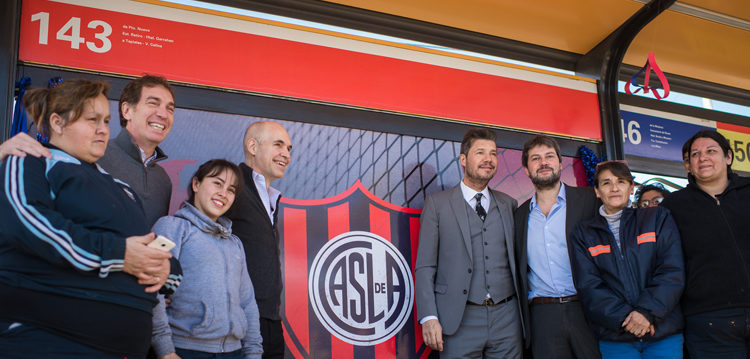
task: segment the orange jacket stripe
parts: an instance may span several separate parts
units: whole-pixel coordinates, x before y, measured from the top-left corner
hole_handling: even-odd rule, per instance
[[[656,241],[656,236],[655,232],[647,232],[637,236],[637,244],[650,243],[648,242],[655,243]]]
[[[593,247],[589,247],[588,249],[592,257],[598,256],[598,255],[606,253],[611,253],[610,246],[611,245],[600,245]]]

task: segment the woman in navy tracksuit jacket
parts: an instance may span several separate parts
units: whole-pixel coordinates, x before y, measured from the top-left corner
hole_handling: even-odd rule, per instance
[[[80,80],[69,80],[53,89],[37,89],[29,92],[24,100],[29,112],[44,133],[50,134],[50,158],[10,156],[0,167],[0,358],[134,358],[145,357],[150,342],[153,308],[157,302],[158,277],[154,283],[139,281],[132,263],[156,255],[162,264],[166,256],[140,242],[149,231],[140,200],[127,185],[114,179],[94,162],[104,153],[109,135],[109,104],[105,96],[108,88],[107,84]],[[175,289],[181,278],[179,263],[172,260],[164,289]]]
[[[579,223],[572,234],[573,255],[571,259],[575,285],[581,298],[586,317],[598,338],[603,358],[682,358],[682,332],[683,324],[679,302],[684,286],[685,269],[678,230],[668,210],[660,207],[638,209],[630,208],[628,199],[633,187],[633,178],[625,164],[620,162],[606,162],[599,166],[595,175],[596,191],[603,203],[597,216]]]

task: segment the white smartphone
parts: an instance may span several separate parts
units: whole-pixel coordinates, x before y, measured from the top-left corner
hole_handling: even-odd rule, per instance
[[[164,251],[169,251],[173,248],[175,247],[175,243],[169,239],[163,236],[159,235],[154,240],[147,245],[149,247]]]

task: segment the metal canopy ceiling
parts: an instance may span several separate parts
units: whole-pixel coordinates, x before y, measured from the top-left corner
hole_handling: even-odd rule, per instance
[[[537,0],[533,1],[489,0],[330,0],[328,2],[488,35],[580,55],[586,54],[641,8],[647,0]],[[676,3],[646,26],[632,42],[623,60],[624,64],[640,67],[645,63],[649,52],[655,52],[657,62],[665,73],[735,88],[747,95],[750,91],[750,0],[683,0]]]

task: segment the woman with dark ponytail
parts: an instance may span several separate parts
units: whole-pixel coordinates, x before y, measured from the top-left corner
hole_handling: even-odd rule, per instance
[[[174,215],[160,218],[153,227],[154,233],[168,237],[176,244],[171,253],[184,264],[185,276],[189,279],[172,298],[168,309],[162,299],[154,310],[154,336],[152,341],[155,352],[160,359],[194,359],[205,358],[244,359],[261,358],[263,351],[258,308],[251,279],[248,273],[243,245],[239,238],[231,233],[232,221],[223,216],[233,204],[237,193],[241,192],[242,172],[237,165],[222,159],[213,159],[201,165],[192,178],[188,186],[188,199]]]
[[[181,278],[179,264],[167,253],[146,246],[154,237],[147,227],[140,200],[127,185],[111,177],[95,163],[105,152],[109,137],[110,114],[106,83],[83,80],[69,80],[52,89],[34,89],[25,94],[24,103],[40,132],[49,139],[50,158],[11,155],[0,166],[0,300],[0,346],[3,358],[144,358],[150,342],[152,308],[157,303],[155,291],[175,290]]]

